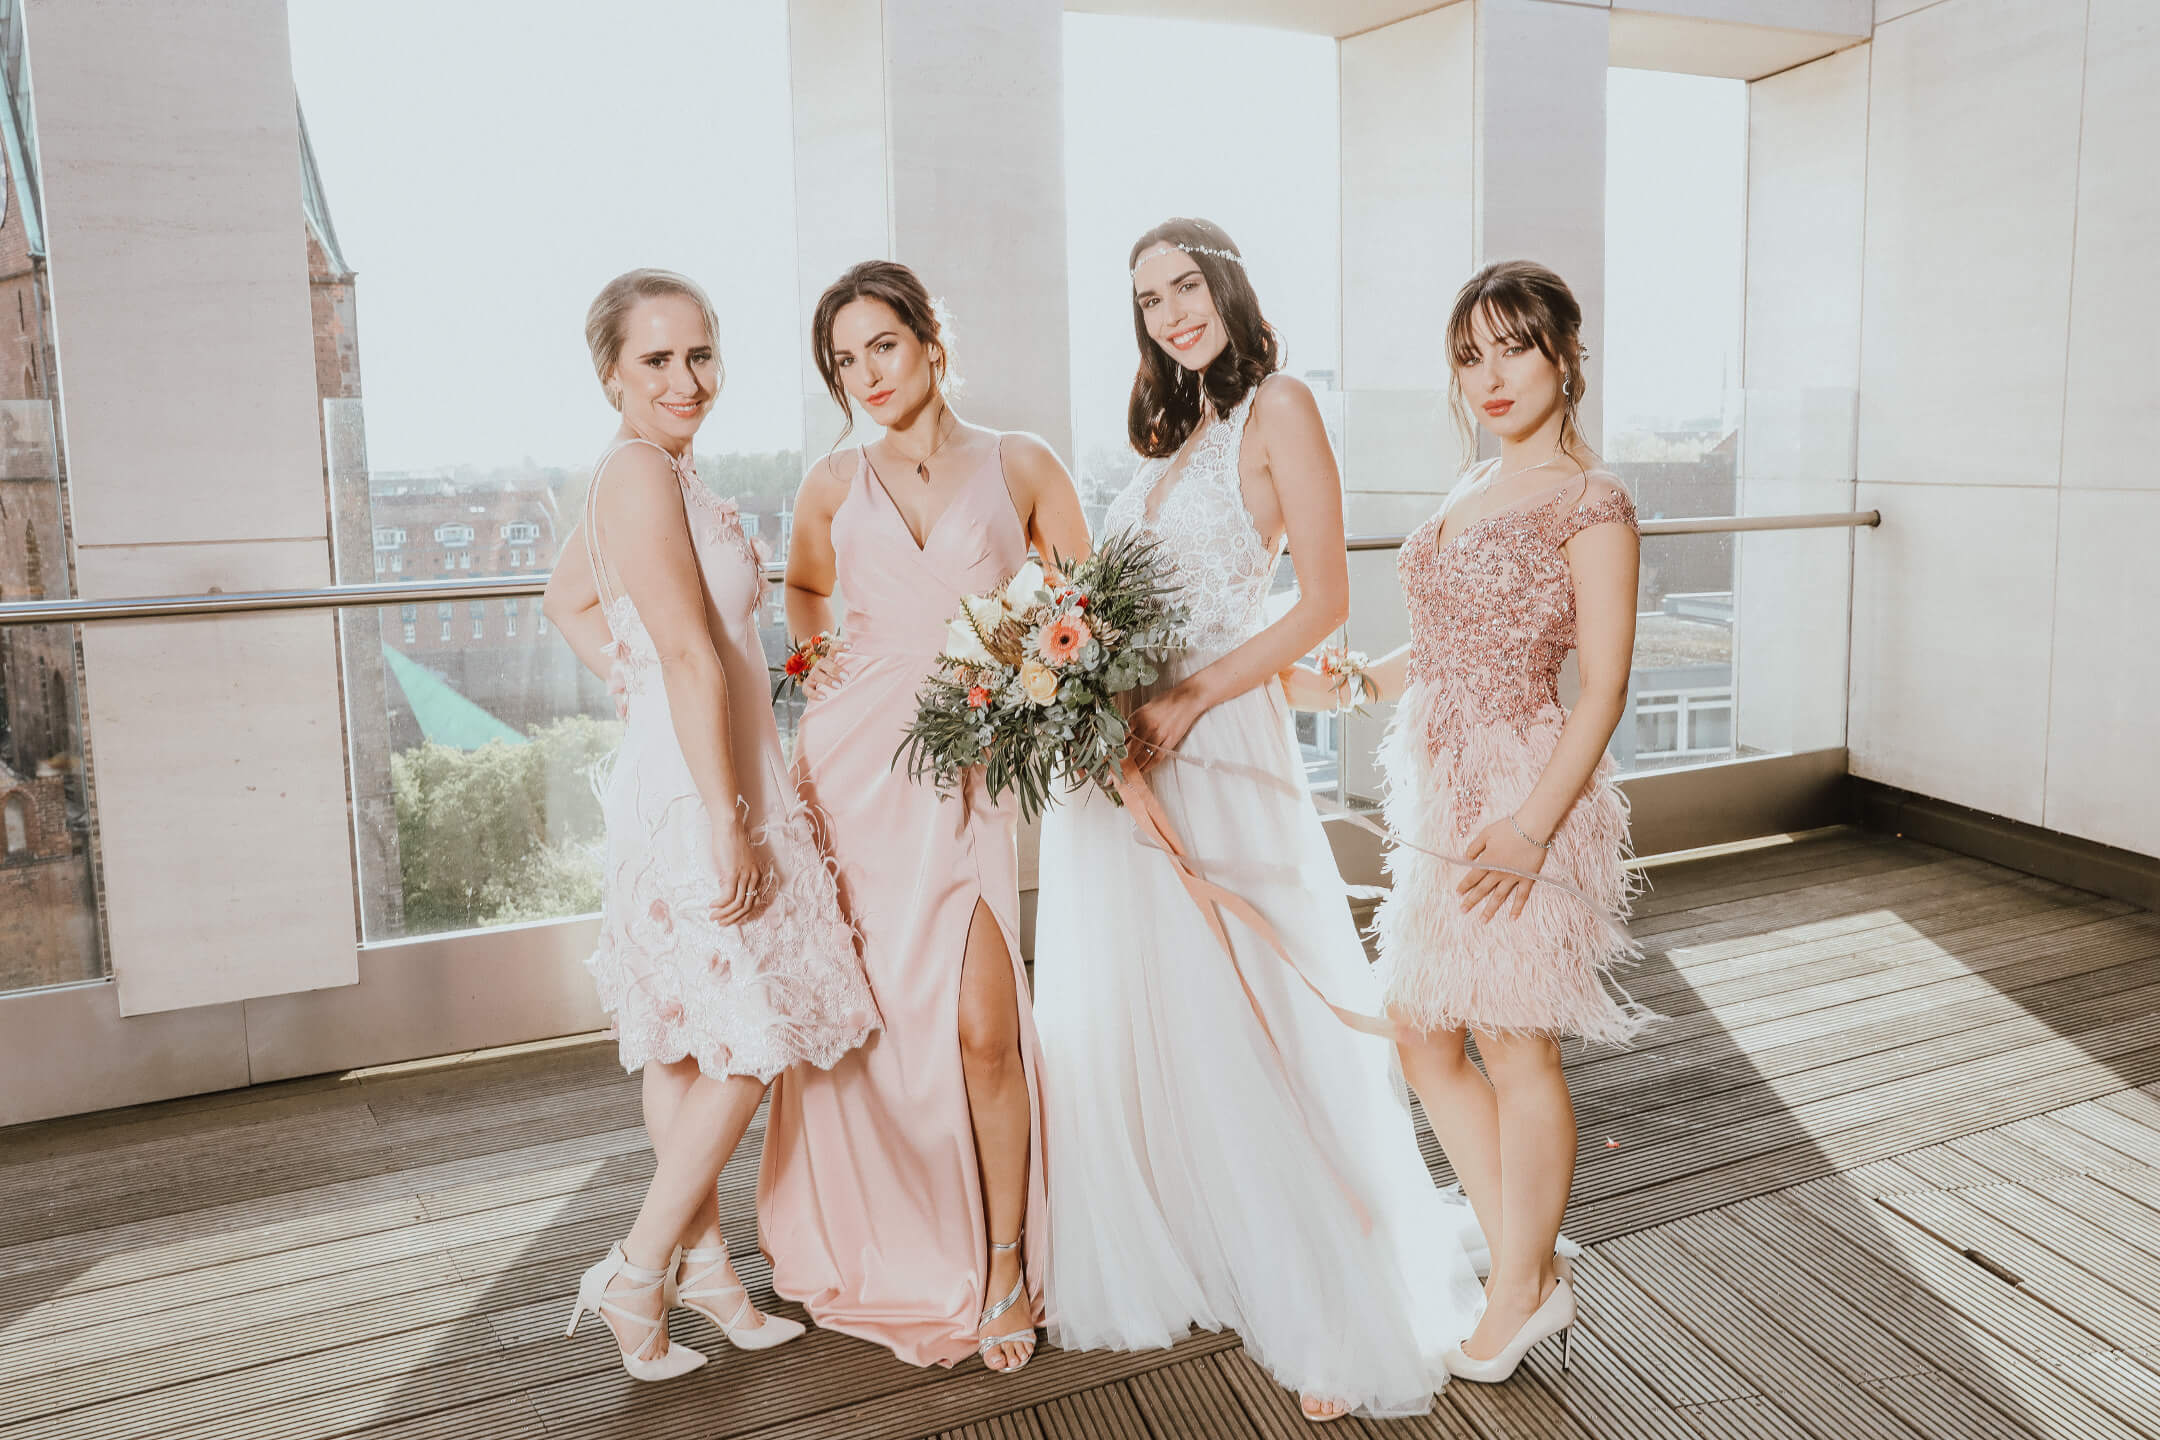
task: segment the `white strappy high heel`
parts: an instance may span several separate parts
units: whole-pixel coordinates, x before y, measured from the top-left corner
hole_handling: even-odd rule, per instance
[[[585,1313],[599,1314],[605,1324],[612,1318],[643,1329],[644,1337],[628,1350],[621,1349],[621,1335],[615,1337],[623,1368],[634,1378],[643,1381],[662,1381],[688,1373],[706,1364],[706,1355],[674,1342],[667,1334],[665,1305],[670,1276],[681,1253],[678,1247],[666,1270],[651,1270],[631,1264],[620,1242],[583,1274],[566,1335],[574,1335]],[[608,1286],[619,1277],[628,1282],[616,1292],[628,1296],[656,1295],[663,1301],[657,1316],[635,1312],[609,1298]]]
[[[978,1338],[978,1354],[986,1360],[992,1350],[1002,1345],[1026,1343],[1030,1348],[1027,1357],[995,1373],[1012,1374],[1023,1368],[1032,1360],[1036,1341],[1036,1330],[1032,1321],[1026,1329],[1006,1334]],[[983,1311],[979,1317],[978,1328],[996,1321],[1024,1299],[1026,1286],[1024,1261],[1013,1288],[1003,1299]],[[1019,1249],[1021,1239],[1006,1243],[990,1242],[992,1252],[1010,1252]]]
[[[676,1268],[671,1269],[666,1297],[669,1305],[690,1309],[711,1321],[737,1350],[754,1351],[777,1347],[806,1333],[800,1321],[755,1310],[746,1287],[733,1277],[712,1285],[716,1277],[730,1277],[728,1250],[724,1242],[716,1247],[702,1247],[678,1253]]]
[[[1566,1372],[1571,1361],[1572,1331],[1577,1311],[1572,1287],[1568,1278],[1557,1278],[1554,1288],[1501,1351],[1487,1360],[1469,1358],[1458,1343],[1445,1352],[1443,1363],[1448,1372],[1455,1377],[1482,1383],[1498,1383],[1509,1379],[1533,1346],[1557,1334],[1563,1337],[1562,1371]]]

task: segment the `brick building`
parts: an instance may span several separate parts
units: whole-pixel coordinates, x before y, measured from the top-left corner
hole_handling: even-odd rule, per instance
[[[573,524],[562,515],[555,493],[543,483],[494,482],[462,485],[449,476],[381,472],[372,477],[372,579],[418,581],[485,576],[544,576],[550,571]],[[420,662],[463,696],[518,733],[578,710],[605,709],[569,649],[551,635],[536,598],[511,598],[412,603],[378,609],[379,644]],[[388,706],[391,748],[404,749],[427,738],[417,716],[393,687]]]

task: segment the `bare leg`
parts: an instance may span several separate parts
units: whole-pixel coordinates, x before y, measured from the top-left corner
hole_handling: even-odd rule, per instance
[[[1506,1221],[1501,1204],[1502,1171],[1498,1105],[1492,1086],[1467,1056],[1464,1030],[1426,1032],[1418,1040],[1398,1042],[1398,1053],[1406,1078],[1419,1097],[1427,1119],[1473,1208],[1496,1268]]]
[[[1572,1184],[1577,1144],[1575,1117],[1556,1041],[1543,1037],[1486,1035],[1476,1036],[1497,1095],[1501,1160],[1500,1206],[1503,1242],[1496,1251],[1486,1313],[1462,1350],[1472,1359],[1489,1359],[1505,1347],[1557,1283],[1553,1251]]]
[[[658,1164],[637,1217],[623,1247],[630,1264],[655,1271],[666,1268],[677,1243],[706,1205],[715,1203],[717,1177],[747,1129],[762,1096],[764,1087],[755,1078],[736,1076],[715,1079],[699,1074],[682,1090],[664,1134],[654,1136]],[[637,1302],[626,1291],[630,1288],[619,1280],[608,1288],[618,1304],[631,1308],[659,1305],[658,1290]],[[664,1330],[656,1348],[665,1350]]]
[[[695,1062],[687,1059],[671,1064],[649,1063],[642,1072],[642,1094],[644,1118],[649,1138],[657,1155],[664,1139],[668,1135],[681,1102],[700,1073]],[[721,1244],[716,1185],[679,1241],[686,1250]]]
[[[963,959],[959,1005],[959,1038],[990,1239],[995,1242],[1018,1240],[1025,1222],[1031,1123],[1024,1066],[1020,1049],[1019,998],[1011,960],[1001,932],[986,905],[978,900],[969,928]],[[993,1304],[1008,1294],[1023,1271],[1022,1252],[1016,1249],[989,1253],[984,1304]],[[985,1357],[988,1368],[1002,1371],[1024,1362],[1033,1351],[1032,1341],[1000,1345]],[[1033,1316],[1026,1300],[994,1321],[988,1333],[1012,1333]]]

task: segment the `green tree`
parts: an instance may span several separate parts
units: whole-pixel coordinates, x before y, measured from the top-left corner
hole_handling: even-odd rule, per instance
[[[604,825],[593,781],[595,767],[613,753],[621,736],[619,723],[574,715],[532,729],[526,744],[493,741],[471,752],[429,743],[393,756],[392,771],[407,929],[417,934],[587,913],[601,908],[601,876],[598,849]]]

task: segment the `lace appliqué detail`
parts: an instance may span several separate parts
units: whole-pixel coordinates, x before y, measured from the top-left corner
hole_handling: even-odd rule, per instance
[[[585,963],[613,1017],[625,1070],[693,1058],[705,1074],[747,1074],[767,1081],[796,1062],[829,1068],[882,1024],[857,957],[855,934],[839,910],[836,881],[815,837],[808,806],[799,805],[751,837],[781,877],[765,907],[740,926],[720,926],[709,913],[720,897],[709,859],[698,846],[647,846],[612,879],[598,946]],[[667,815],[659,828],[681,836],[705,831],[702,806],[698,815]]]
[[[1186,664],[1208,660],[1232,650],[1263,628],[1266,597],[1273,577],[1275,556],[1263,542],[1244,504],[1239,479],[1240,444],[1256,390],[1196,440],[1188,461],[1151,521],[1146,514],[1148,504],[1173,461],[1159,458],[1147,461],[1110,507],[1103,524],[1105,534],[1127,529],[1145,530],[1162,540],[1180,581],[1180,598],[1188,611]]]

